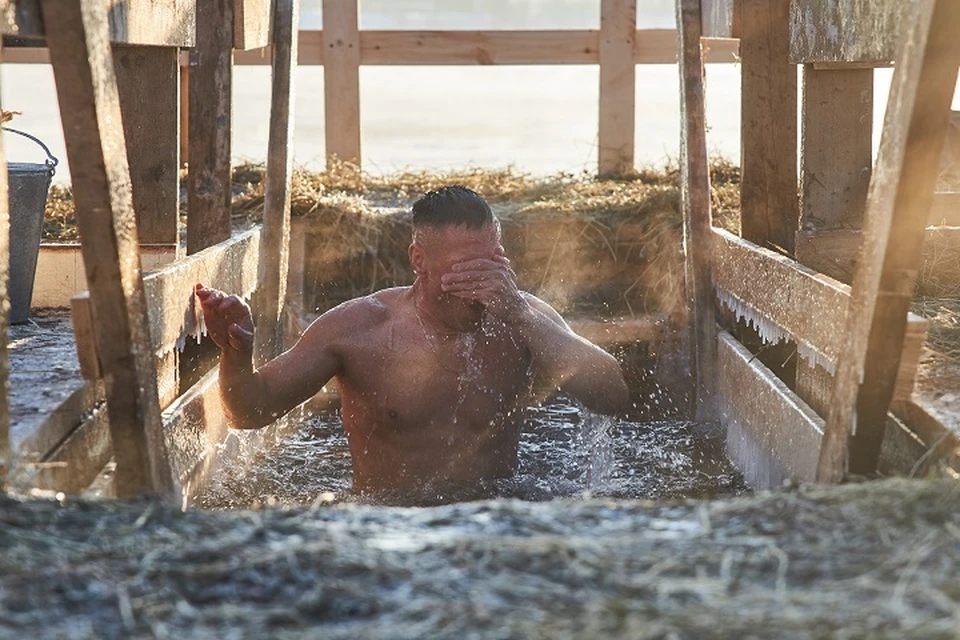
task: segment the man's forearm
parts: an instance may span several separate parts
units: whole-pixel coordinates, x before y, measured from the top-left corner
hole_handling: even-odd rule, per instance
[[[255,429],[267,425],[270,420],[265,418],[262,403],[264,396],[263,381],[260,375],[255,371],[250,354],[243,354],[233,350],[221,350],[219,381],[221,399],[230,424],[235,429]]]
[[[514,324],[532,354],[539,373],[551,387],[565,389],[591,409],[604,413],[613,413],[626,409],[628,393],[620,367],[615,358],[598,347],[561,326],[535,307],[530,306]]]

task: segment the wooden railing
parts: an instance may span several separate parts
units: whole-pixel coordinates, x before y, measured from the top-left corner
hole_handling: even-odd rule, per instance
[[[600,65],[598,141],[598,172],[603,175],[628,173],[633,167],[635,136],[635,82],[632,70],[637,64],[675,64],[677,60],[677,32],[672,29],[636,29],[636,0],[603,0],[600,30],[485,30],[444,31],[432,30],[358,30],[355,2],[329,2],[324,4],[324,30],[302,30],[299,34],[299,65],[325,66],[325,125],[327,156],[360,163],[360,135],[359,66],[410,65]],[[728,38],[705,38],[703,42],[705,63],[737,63],[739,40]],[[41,47],[17,47],[4,49],[4,63],[41,64],[50,62],[47,50]],[[248,50],[234,50],[235,65],[270,65],[271,46]],[[189,52],[181,52],[183,75],[181,102],[182,125],[186,125],[189,100]],[[181,160],[185,161],[189,152],[186,141],[188,126],[182,126]]]

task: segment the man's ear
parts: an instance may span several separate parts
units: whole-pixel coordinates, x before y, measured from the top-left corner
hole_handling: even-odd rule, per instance
[[[410,263],[415,273],[419,275],[425,270],[425,258],[423,248],[418,243],[414,242],[408,246],[408,255]]]

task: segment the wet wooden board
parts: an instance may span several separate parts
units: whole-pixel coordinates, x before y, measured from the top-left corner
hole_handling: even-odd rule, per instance
[[[161,354],[174,348],[177,343],[195,330],[198,310],[195,306],[194,285],[200,283],[242,296],[247,296],[257,287],[257,271],[260,237],[260,228],[255,228],[196,254],[191,255],[144,276],[144,287],[149,305],[149,325],[153,352]]]
[[[234,0],[234,40],[233,47],[237,50],[249,50],[265,47],[270,43],[272,0]]]
[[[9,311],[0,311],[0,492],[4,491],[9,470],[8,466],[11,459],[10,440],[9,385],[8,332]],[[7,166],[2,144],[0,142],[0,300],[8,299],[10,252],[10,225]],[[0,61],[2,61],[2,48],[0,48]],[[5,6],[0,8],[6,10]]]
[[[767,488],[777,484],[783,476],[805,481],[811,481],[815,475],[820,443],[823,431],[823,420],[779,379],[728,333],[721,331],[718,338],[719,390],[722,399],[721,422],[728,430],[728,449],[737,464],[756,488]],[[766,461],[758,458],[764,454],[772,458]],[[747,450],[753,460],[745,459]]]
[[[116,44],[143,45],[171,47],[192,47],[195,42],[195,26],[196,0],[109,0],[108,4],[110,41]],[[25,37],[43,37],[45,33],[40,15],[40,0],[4,0],[0,5],[0,33]],[[8,12],[7,7],[14,7],[13,16]]]
[[[873,71],[869,69],[845,70],[818,70],[806,64],[803,69],[800,192],[800,229],[859,228],[862,222],[872,167],[873,93]]]
[[[933,202],[928,220],[928,224],[934,226],[941,226],[960,227],[960,192],[940,192],[934,194]]]
[[[796,69],[788,59],[788,9],[786,0],[740,0],[742,9],[740,42],[742,66],[741,75],[741,129],[744,133],[741,146],[741,229],[744,237],[763,246],[778,246],[792,253],[795,233],[798,227],[799,211],[797,192],[797,84]]]
[[[734,297],[745,307],[766,318],[780,329],[785,336],[811,350],[826,362],[836,364],[843,342],[842,331],[850,298],[850,287],[784,256],[757,246],[724,230],[714,229],[716,238],[714,275],[717,288],[724,294]],[[907,327],[896,386],[898,398],[907,397],[913,388],[920,351],[925,340],[928,322],[918,316],[905,313]]]
[[[72,183],[97,335],[101,365],[105,375],[107,400],[111,415],[111,436],[117,461],[118,486],[122,497],[151,492],[167,496],[174,493],[166,457],[156,387],[156,365],[149,346],[147,307],[137,252],[138,238],[113,60],[109,43],[107,6],[94,0],[66,3],[44,0],[42,6],[65,136],[67,153],[74,174]]]
[[[900,15],[901,0],[790,0],[790,56],[793,63],[839,62],[854,63],[887,63],[895,58],[897,39],[902,30]]]
[[[130,171],[139,240],[143,244],[168,244],[175,254],[179,246],[179,204],[180,190],[179,167],[179,61],[177,48],[114,46],[114,57]]]
[[[636,32],[636,0],[601,0],[601,19],[599,39],[600,82],[599,97],[599,123],[598,144],[599,172],[601,176],[621,175],[634,171],[635,93],[636,76],[633,55],[634,39]]]
[[[739,37],[739,3],[735,0],[701,0],[701,7],[703,30],[704,37],[729,38]]]
[[[233,0],[207,0],[198,5],[197,43],[190,53],[188,137],[190,170],[188,178],[187,253],[195,253],[230,237],[232,102],[233,64],[232,60],[233,24]]]
[[[710,183],[706,136],[705,89],[701,42],[702,29],[699,0],[680,0],[677,4],[677,23],[679,27],[679,56],[681,119],[681,193],[685,254],[685,283],[693,325],[694,346],[692,359],[695,388],[695,415],[698,420],[714,419],[717,374],[715,292],[713,282],[713,244]]]
[[[595,30],[468,30],[464,31],[362,30],[359,34],[362,65],[540,65],[599,64],[599,31]],[[672,29],[639,29],[634,35],[633,58],[634,64],[673,64],[677,62],[677,32]],[[703,38],[704,60],[708,63],[735,63],[739,61],[739,41],[734,38]],[[299,66],[324,65],[323,31],[319,30],[301,30],[299,36]],[[21,64],[45,64],[49,62],[48,51],[42,47],[18,47],[6,49],[6,61]],[[271,65],[271,58],[268,49],[234,50],[234,65]],[[185,67],[189,64],[187,53],[181,53],[181,65]]]
[[[578,335],[601,347],[606,347],[617,345],[656,341],[662,338],[668,319],[665,315],[648,315],[614,320],[599,320],[579,318],[567,318],[566,320],[571,329]]]
[[[263,221],[259,257],[258,289],[254,307],[256,331],[254,352],[257,364],[261,364],[280,354],[283,344],[283,328],[281,318],[286,300],[286,286],[289,269],[290,239],[291,181],[293,169],[293,146],[294,116],[292,108],[295,98],[296,58],[299,17],[299,0],[284,0],[277,3],[275,16],[270,124]]]
[[[840,482],[848,465],[853,473],[873,473],[882,444],[884,416],[893,396],[906,329],[906,312],[911,302],[922,257],[925,231],[941,157],[960,60],[960,4],[953,0],[921,0],[911,4],[904,20],[876,164],[868,198],[863,241],[854,278],[837,371],[817,478],[825,482]]]

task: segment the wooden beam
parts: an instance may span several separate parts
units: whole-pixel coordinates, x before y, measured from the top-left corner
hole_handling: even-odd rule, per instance
[[[82,0],[66,4],[51,0],[44,0],[42,4],[73,183],[73,192],[93,310],[111,420],[110,425],[117,462],[118,487],[123,497],[151,491],[170,497],[175,491],[169,471],[166,447],[160,422],[155,365],[149,342],[146,301],[137,252],[138,240],[114,66],[110,48],[106,5],[95,0]]]
[[[871,69],[818,71],[808,64],[803,67],[801,170],[800,185],[800,227],[804,229],[861,228],[872,166],[873,100],[873,73]]]
[[[570,318],[566,320],[571,329],[578,335],[601,347],[656,341],[663,337],[664,329],[668,322],[668,317],[660,315],[646,315],[634,317],[607,321],[590,319]]]
[[[358,15],[358,0],[323,0],[324,84],[325,114],[325,139],[328,167],[332,158],[359,165],[361,157],[360,94],[359,85],[360,45]]]
[[[189,127],[189,156],[187,238],[187,253],[195,253],[230,237],[231,171],[233,0],[201,0],[197,8],[197,44],[190,54]]]
[[[270,43],[271,21],[271,14],[273,6],[273,0],[234,0],[234,38],[233,47],[237,50],[249,50],[265,47]]]
[[[703,30],[703,35],[707,37],[726,38],[734,38],[739,36],[739,3],[735,0],[702,0],[701,7]]]
[[[743,237],[762,246],[779,246],[791,254],[799,218],[797,191],[797,92],[796,69],[788,59],[788,28],[789,0],[742,0],[741,31],[742,86],[741,141],[741,226]]]
[[[179,246],[179,111],[180,69],[177,48],[116,46],[113,51],[127,148],[139,240],[144,244],[169,244],[176,250]]]
[[[181,64],[180,71],[179,116],[179,168],[182,169],[188,167],[189,157],[189,107],[190,101],[189,97],[190,73],[189,61],[185,66]]]
[[[364,30],[359,32],[362,65],[554,65],[599,63],[599,30],[524,30],[412,31]],[[633,60],[635,64],[675,64],[677,60],[676,31],[672,29],[641,29],[636,31],[634,39]],[[705,63],[739,63],[739,40],[731,38],[703,38],[703,54]],[[323,32],[318,30],[301,30],[299,34],[298,66],[324,65]],[[45,64],[50,60],[44,47],[17,47],[9,49],[8,62],[24,64]],[[260,49],[234,51],[234,65],[270,65],[270,46]],[[189,66],[189,55],[185,51],[181,57],[181,66]]]
[[[398,31],[359,31],[361,65],[505,65],[556,64],[598,64],[600,34],[595,30],[511,31],[507,30],[485,31]]]
[[[256,316],[255,355],[257,364],[262,364],[280,354],[283,344],[283,327],[281,320],[285,301],[289,262],[291,194],[290,190],[293,167],[293,145],[296,59],[299,13],[299,0],[278,0],[275,11],[271,111],[263,223],[258,274],[259,286],[255,306]]]
[[[635,98],[635,66],[633,60],[634,38],[636,31],[636,0],[601,0],[601,12],[599,53],[600,73],[599,98],[599,123],[598,146],[599,174],[603,176],[625,175],[634,172]]]
[[[874,472],[883,438],[883,421],[892,398],[906,327],[906,313],[910,303],[921,258],[925,224],[928,217],[960,61],[960,4],[953,0],[923,0],[909,5],[909,14],[903,23],[907,29],[900,41],[878,156],[868,199],[864,241],[853,283],[851,302],[844,329],[835,384],[817,476],[821,482],[840,482],[844,476],[849,456],[849,470],[857,474]]]
[[[71,322],[73,329],[78,359],[82,376],[88,381],[95,381],[103,378],[103,371],[96,342],[96,331],[89,291],[85,291],[71,298]]]
[[[42,37],[44,33],[43,22],[39,0],[0,0],[0,35],[8,35],[29,38]]]
[[[934,194],[930,215],[928,219],[928,225],[935,226],[943,226],[960,227],[960,192],[940,192]]]
[[[166,0],[162,2],[155,0],[108,0],[109,37],[111,42],[117,44],[182,47],[194,46],[194,35],[196,0]],[[0,34],[41,39],[45,34],[39,0],[1,0],[0,5]]]
[[[677,4],[677,22],[679,29],[679,54],[681,129],[681,195],[684,235],[686,293],[693,323],[694,410],[697,420],[710,420],[715,416],[716,383],[718,376],[716,355],[717,343],[715,304],[716,294],[713,284],[713,243],[710,181],[706,141],[705,84],[701,45],[701,23],[700,0],[680,0]]]
[[[163,354],[182,344],[190,336],[198,335],[201,329],[201,315],[192,289],[197,282],[246,297],[256,289],[257,281],[258,250],[260,242],[260,228],[255,228],[205,250],[174,262],[144,276],[144,288],[151,303],[148,310],[152,353]]]
[[[790,10],[790,29],[789,40],[791,62],[799,64],[829,62],[847,62],[883,63],[893,60],[899,35],[903,32],[900,11],[902,0],[792,0]]]
[[[9,360],[7,351],[9,311],[9,304],[0,305],[0,493],[5,491],[13,457],[10,445],[9,378]],[[9,301],[10,226],[7,164],[0,139],[0,300]],[[4,51],[0,47],[0,62],[2,62]]]
[[[59,444],[36,465],[32,473],[25,473],[18,477],[18,485],[25,489],[30,488],[54,491],[61,491],[69,495],[78,495],[92,483],[110,460],[113,453],[108,412],[105,407],[91,414]],[[117,490],[122,491],[123,485],[116,483]]]
[[[721,423],[727,428],[727,451],[754,488],[761,489],[779,486],[786,477],[809,482],[815,477],[818,450],[823,431],[823,420],[779,379],[728,333],[720,331],[718,343],[719,379],[719,396],[722,402]]]
[[[844,324],[851,294],[850,287],[779,254],[756,246],[722,229],[714,229],[715,238],[714,277],[722,301],[754,324],[769,339],[784,337],[794,341],[799,345],[802,357],[831,371],[835,369],[845,339],[838,331]],[[919,349],[925,341],[927,321],[904,310],[903,314],[907,329],[897,378],[898,398],[906,398],[912,389],[918,363]]]

